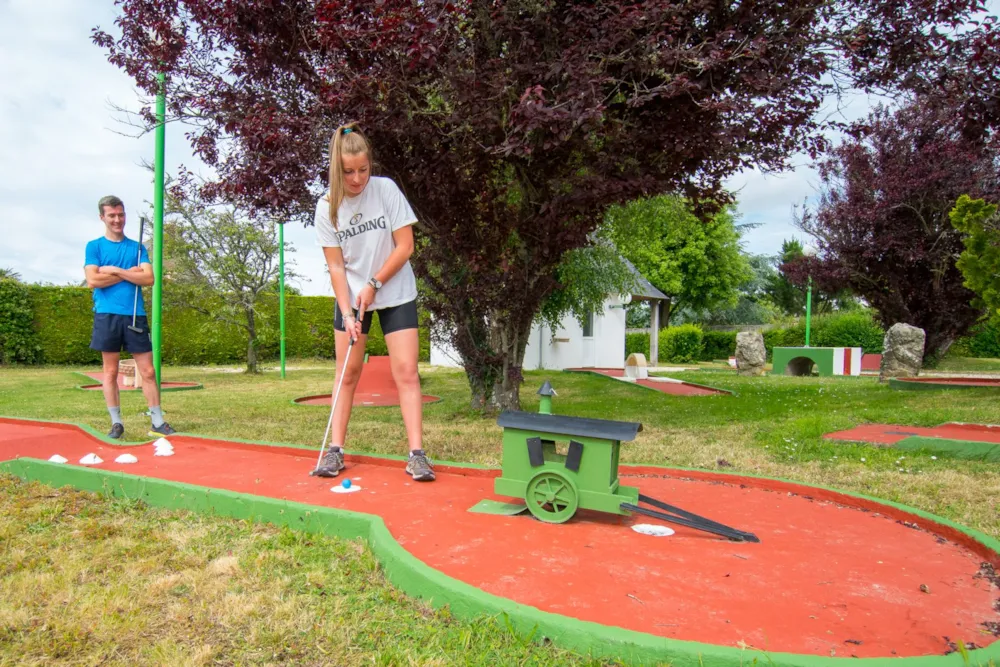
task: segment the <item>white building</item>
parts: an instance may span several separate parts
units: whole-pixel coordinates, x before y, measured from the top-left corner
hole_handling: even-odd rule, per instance
[[[654,287],[632,267],[639,284],[634,293],[623,298],[617,295],[609,296],[605,301],[602,312],[591,313],[583,325],[571,314],[565,316],[556,330],[551,330],[548,326],[537,323],[532,327],[523,362],[523,370],[547,369],[558,370],[573,368],[600,368],[623,369],[625,364],[626,305],[634,300],[650,301],[652,316],[651,331],[659,331],[658,302],[667,297]],[[449,346],[431,341],[430,362],[433,365],[461,367],[461,357]],[[657,336],[653,335],[651,339],[650,365],[655,366],[657,362]]]

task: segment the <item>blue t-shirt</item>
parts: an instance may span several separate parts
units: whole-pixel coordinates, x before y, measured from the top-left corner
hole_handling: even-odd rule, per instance
[[[116,243],[103,236],[87,243],[85,265],[112,266],[128,269],[138,266],[136,261],[141,251],[140,264],[149,262],[148,254],[145,247],[141,247],[137,241],[128,238]],[[113,286],[93,289],[94,312],[124,315],[132,315],[137,286],[130,282],[123,280]],[[137,316],[146,316],[140,287],[136,310]]]

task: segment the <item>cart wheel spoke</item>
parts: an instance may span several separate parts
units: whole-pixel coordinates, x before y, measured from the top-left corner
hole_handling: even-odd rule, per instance
[[[529,480],[524,497],[528,502],[528,508],[535,517],[543,521],[554,523],[561,523],[572,517],[578,508],[578,498],[576,489],[571,480],[564,474],[555,470],[546,470],[538,473]]]

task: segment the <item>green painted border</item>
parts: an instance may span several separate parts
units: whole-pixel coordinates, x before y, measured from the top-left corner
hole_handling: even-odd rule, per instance
[[[905,451],[918,451],[952,458],[1000,463],[1000,443],[939,438],[923,436],[910,436],[894,444],[893,447]]]
[[[896,390],[913,391],[956,390],[980,390],[995,391],[1000,390],[1000,385],[995,387],[985,386],[974,386],[949,383],[936,383],[932,381],[910,381],[900,378],[889,378],[889,387]],[[966,378],[972,380],[977,378]]]
[[[962,667],[1000,661],[1000,640],[985,648],[967,651],[968,663],[958,651],[950,655],[897,658],[840,658],[789,653],[772,653],[750,648],[742,649],[666,638],[562,616],[492,595],[431,568],[399,545],[378,516],[141,477],[124,473],[82,468],[25,458],[0,463],[0,471],[56,487],[67,485],[112,496],[141,500],[151,506],[211,513],[232,518],[262,520],[281,526],[348,539],[365,538],[381,563],[389,580],[406,594],[426,600],[435,607],[447,606],[458,616],[503,615],[520,635],[549,639],[558,645],[596,658],[617,659],[633,664],[669,663],[684,667],[730,667],[760,660],[774,667],[839,667],[849,662],[867,667]],[[721,473],[688,469],[693,472],[776,481],[811,488],[817,488],[893,507],[950,527],[978,541],[991,550],[1000,554],[1000,543],[986,535],[918,509],[864,495],[825,487],[803,485],[792,481],[742,473]],[[685,470],[658,466],[637,466],[667,470]]]
[[[192,383],[192,386],[174,387],[160,387],[160,393],[169,392],[173,392],[205,389],[203,383]],[[73,374],[86,378],[89,382],[85,385],[74,385],[77,390],[96,391],[95,389],[86,389],[85,386],[93,386],[97,381],[85,373],[78,371],[72,371]],[[130,389],[125,391],[136,391],[138,390]],[[137,391],[141,394],[141,389]]]
[[[595,375],[607,379],[648,390],[654,391],[661,395],[671,395],[660,391],[653,387],[649,387],[635,382],[622,381],[595,371],[583,369],[582,370],[564,369],[560,372],[567,373],[586,374]],[[725,395],[734,396],[738,396],[737,392],[708,385],[700,384],[682,380],[681,383],[718,392]],[[703,396],[696,398],[705,398]]]
[[[298,403],[297,400],[305,398],[309,398],[321,396],[325,396],[325,394],[317,394],[298,397],[297,399],[290,399],[289,402],[298,407],[310,408],[327,407],[322,405],[310,405]],[[391,405],[356,405],[352,408],[363,408],[367,409],[376,408],[391,408],[399,407],[398,403]],[[438,403],[445,400],[441,397],[433,395],[421,395],[424,396],[430,396],[436,400],[425,402],[422,405],[429,405]]]

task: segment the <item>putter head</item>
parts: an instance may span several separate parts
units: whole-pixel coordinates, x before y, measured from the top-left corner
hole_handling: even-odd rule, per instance
[[[139,327],[131,326],[133,325],[128,325],[127,328],[129,330],[136,333],[141,334],[143,333],[143,329]]]

